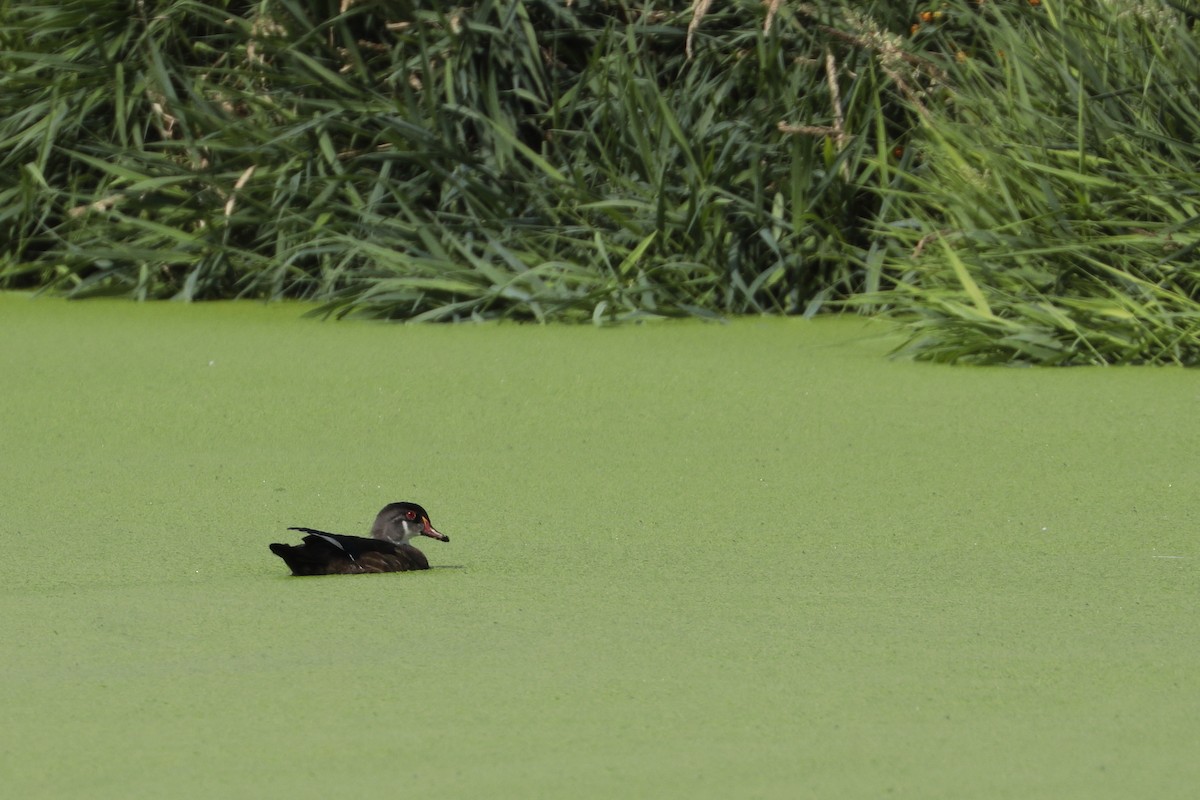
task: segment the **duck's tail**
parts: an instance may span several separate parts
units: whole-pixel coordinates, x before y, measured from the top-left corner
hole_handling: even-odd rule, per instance
[[[268,546],[273,553],[283,559],[294,575],[301,576],[327,574],[328,558],[326,554],[319,554],[302,545],[297,546],[280,543],[273,543]]]

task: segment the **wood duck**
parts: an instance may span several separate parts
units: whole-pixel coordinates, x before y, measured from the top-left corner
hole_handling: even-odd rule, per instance
[[[425,510],[419,505],[407,502],[395,502],[384,507],[377,516],[371,530],[371,538],[335,534],[304,527],[288,528],[306,534],[299,546],[277,543],[270,544],[271,551],[282,558],[295,576],[394,572],[429,569],[429,562],[424,554],[408,542],[420,534],[448,543],[449,537],[433,527]]]

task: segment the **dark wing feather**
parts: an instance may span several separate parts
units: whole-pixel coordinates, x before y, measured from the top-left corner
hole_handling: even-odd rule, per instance
[[[303,540],[306,546],[312,547],[316,551],[327,551],[332,555],[338,555],[356,560],[365,553],[374,552],[391,554],[396,552],[396,545],[387,541],[371,538],[336,534],[309,528],[292,527],[288,530],[295,530],[308,534]]]

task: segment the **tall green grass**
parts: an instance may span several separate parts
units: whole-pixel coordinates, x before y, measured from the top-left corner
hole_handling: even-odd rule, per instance
[[[325,312],[416,319],[483,317],[614,319],[653,315],[795,312],[862,287],[860,267],[873,207],[869,158],[884,151],[880,75],[870,53],[840,44],[842,80],[844,145],[830,149],[825,137],[780,132],[780,120],[826,123],[833,118],[830,81],[820,60],[831,40],[810,18],[782,10],[766,31],[766,8],[757,2],[732,2],[710,10],[694,29],[688,58],[689,12],[620,3],[500,0],[459,7],[391,2],[109,2],[70,0],[65,3],[10,3],[4,7],[5,72],[0,92],[5,250],[0,256],[0,284],[49,286],[75,295],[120,294],[141,297],[299,296],[321,300]]]
[[[1196,363],[1200,356],[1200,93],[1200,42],[1192,22],[1166,4],[1125,0],[1081,4],[1049,1],[1016,14],[998,4],[986,4],[977,14],[962,6],[923,33],[944,53],[947,84],[932,90],[902,176],[887,192],[888,209],[880,219],[888,240],[885,271],[893,286],[866,300],[882,303],[908,324],[907,352],[935,360],[988,363],[1098,364],[1105,363]]]
[[[1194,15],[1159,0],[855,3],[726,2],[634,5],[613,0],[490,0],[459,6],[386,0],[0,2],[0,287],[42,287],[76,296],[308,298],[326,314],[425,320],[495,318],[615,321],[657,316],[798,313],[845,307],[889,313],[912,333],[905,350],[921,358],[989,363],[1195,363],[1200,352],[1196,265],[1200,55]]]

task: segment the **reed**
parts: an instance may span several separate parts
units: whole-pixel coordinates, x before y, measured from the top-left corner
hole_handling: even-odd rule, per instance
[[[423,320],[499,318],[609,322],[656,317],[853,310],[891,315],[911,333],[903,351],[920,358],[989,363],[1194,363],[1200,351],[1196,250],[1200,103],[1193,89],[1200,59],[1194,16],[1173,3],[1121,0],[1094,3],[952,0],[932,6],[871,3],[698,2],[687,10],[668,4],[493,0],[456,7],[378,0],[216,2],[173,0],[0,2],[0,288],[38,287],[79,297],[107,294],[146,298],[294,297],[317,301],[320,314]]]
[[[959,54],[943,62],[949,80],[927,104],[899,177],[886,192],[888,212],[879,222],[886,237],[885,291],[857,300],[881,306],[906,324],[910,336],[903,350],[923,358],[949,362],[1069,364],[1146,363],[1194,364],[1200,356],[1200,266],[1196,251],[1200,236],[1200,104],[1193,77],[1200,68],[1200,46],[1193,20],[1166,4],[1116,0],[1096,4],[1044,3],[1018,15],[988,3],[964,25],[947,24],[928,33],[942,51]]]
[[[872,199],[862,188],[879,120],[869,53],[853,51],[830,80],[821,57],[831,38],[808,19],[784,10],[766,27],[767,9],[756,2],[728,3],[701,16],[650,6],[532,0],[422,9],[406,3],[223,3],[70,1],[58,4],[10,3],[4,8],[5,72],[0,89],[5,251],[0,257],[0,286],[46,286],[76,296],[119,294],[141,298],[302,297],[322,302],[322,312],[413,319],[492,317],[617,320],[649,316],[801,311],[816,299],[853,293]],[[832,122],[831,90],[852,70],[867,77],[842,91],[840,145],[831,149],[827,137],[781,132],[780,120]]]

